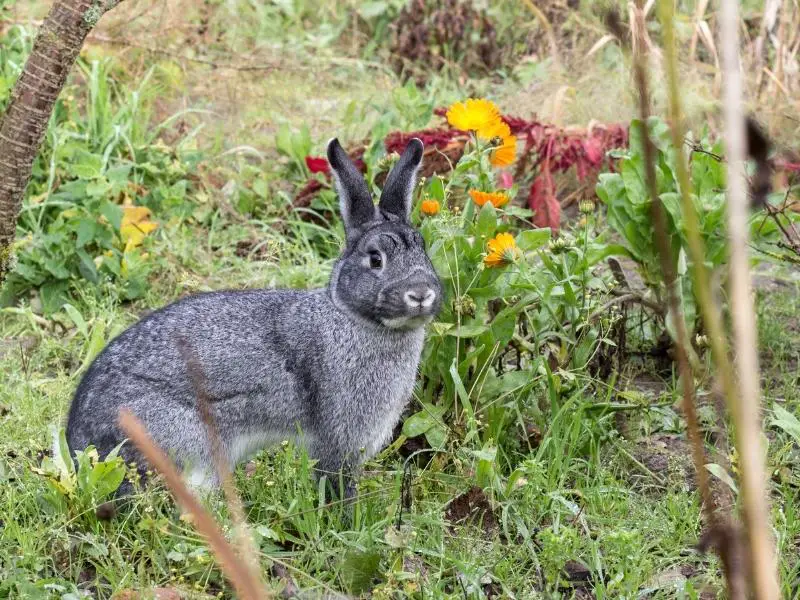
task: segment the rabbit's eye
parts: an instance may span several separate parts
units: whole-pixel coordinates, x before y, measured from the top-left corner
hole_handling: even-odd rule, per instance
[[[383,263],[382,257],[380,253],[376,251],[372,251],[369,255],[369,260],[370,268],[375,269],[379,269],[382,267]]]

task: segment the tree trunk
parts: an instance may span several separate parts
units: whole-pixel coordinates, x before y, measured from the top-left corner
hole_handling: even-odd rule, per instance
[[[11,268],[16,225],[24,193],[56,100],[64,85],[87,35],[102,15],[117,4],[119,0],[56,0],[39,30],[33,49],[13,90],[10,101],[0,123],[0,286]]]

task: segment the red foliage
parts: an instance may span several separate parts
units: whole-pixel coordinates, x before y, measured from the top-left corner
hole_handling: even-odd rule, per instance
[[[448,146],[455,139],[464,137],[464,133],[458,130],[452,129],[441,129],[429,129],[410,132],[403,132],[397,131],[389,133],[384,140],[384,144],[387,152],[396,152],[401,153],[412,138],[419,138],[425,147],[433,146],[441,150]]]
[[[534,211],[534,215],[532,220],[534,225],[541,228],[549,227],[554,234],[559,230],[560,224],[561,206],[555,194],[555,187],[552,175],[549,170],[545,170],[537,176],[531,186],[527,202],[530,209]]]
[[[522,155],[518,161],[517,175],[532,167],[538,167],[544,162],[548,162],[551,172],[565,172],[574,166],[579,179],[583,181],[602,166],[606,152],[612,149],[628,147],[628,130],[626,124],[595,125],[589,129],[564,128],[513,117],[504,117],[512,132],[525,143]]]
[[[514,179],[513,175],[510,171],[504,170],[499,173],[498,181],[499,179],[499,187],[506,189],[510,189],[514,183]]]
[[[294,207],[309,207],[313,198],[321,189],[330,187],[315,178],[310,178],[307,182],[294,198]]]
[[[510,188],[513,182],[534,176],[527,200],[528,206],[535,211],[533,222],[540,227],[551,227],[554,232],[558,230],[561,208],[557,197],[554,174],[563,173],[574,167],[580,182],[595,175],[604,164],[606,153],[612,149],[626,147],[628,142],[627,124],[595,125],[588,129],[566,128],[511,116],[502,116],[511,130],[524,145],[513,172],[500,172],[500,187]],[[395,131],[387,135],[383,142],[387,152],[402,153],[411,138],[419,138],[426,148],[421,175],[428,176],[446,172],[460,159],[467,136],[464,132],[446,126],[410,132]],[[322,170],[322,166],[329,167],[324,158],[306,157],[307,164],[312,173],[322,172],[329,176],[328,170]],[[350,154],[360,171],[364,172],[366,168],[362,159],[364,149],[363,145]],[[305,201],[319,189],[308,183],[298,194],[296,201]],[[445,118],[446,108],[438,108],[433,113]]]
[[[320,173],[329,174],[330,170],[330,166],[326,158],[322,157],[306,156],[305,159],[306,164],[311,173]]]

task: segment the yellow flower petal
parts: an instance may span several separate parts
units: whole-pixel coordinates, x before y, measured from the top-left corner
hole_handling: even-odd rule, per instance
[[[484,259],[484,264],[489,268],[500,267],[515,262],[519,255],[519,251],[517,247],[513,236],[508,233],[500,233],[491,240],[486,243],[489,251]]]
[[[455,128],[465,131],[478,131],[488,126],[499,119],[500,115],[499,110],[493,102],[483,99],[468,99],[464,102],[458,102],[451,105],[446,114],[448,123]]]
[[[503,120],[499,118],[487,123],[482,127],[476,131],[477,135],[484,140],[490,140],[496,137],[499,138],[505,138],[510,136],[511,132],[509,127]]]

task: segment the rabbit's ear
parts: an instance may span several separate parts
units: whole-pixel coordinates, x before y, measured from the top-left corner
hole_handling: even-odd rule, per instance
[[[365,180],[335,137],[328,143],[327,150],[328,161],[331,167],[336,187],[340,200],[340,207],[345,229],[348,234],[365,223],[375,218],[375,207]]]
[[[402,155],[389,174],[380,198],[379,209],[384,212],[391,213],[407,221],[411,212],[412,196],[417,180],[417,172],[422,162],[423,150],[423,143],[417,138],[413,138],[409,142]]]

